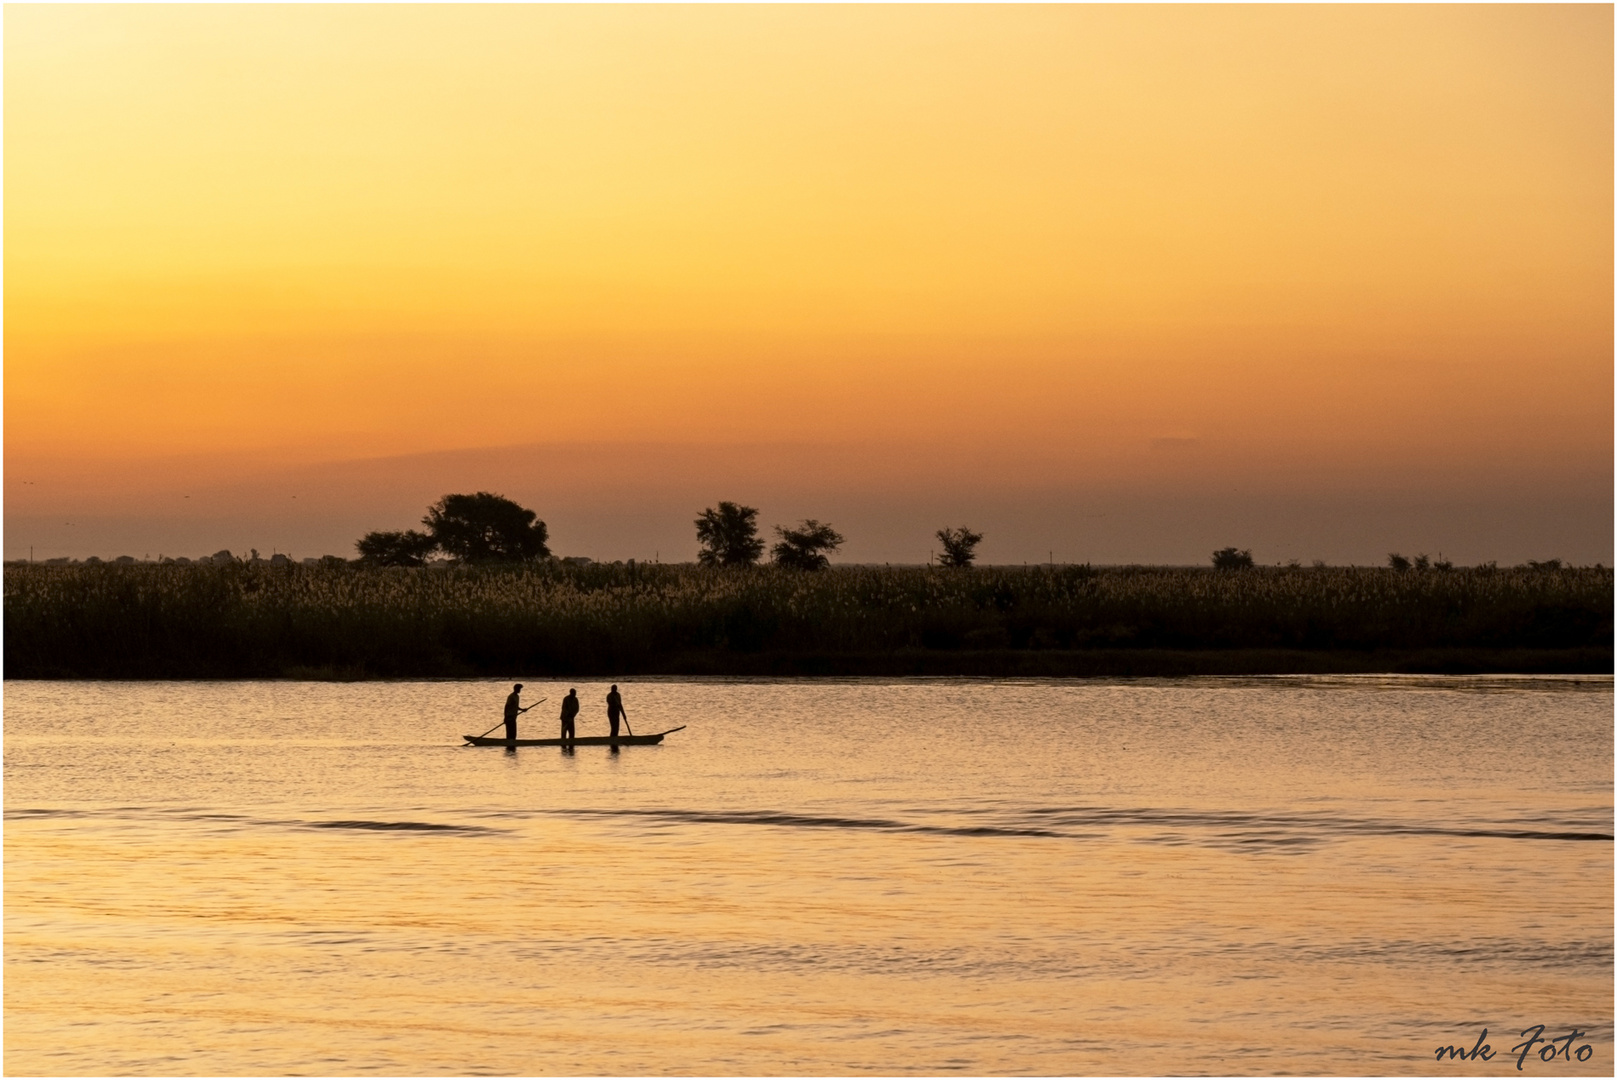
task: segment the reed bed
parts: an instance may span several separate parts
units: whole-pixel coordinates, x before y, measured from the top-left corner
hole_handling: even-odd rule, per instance
[[[1376,568],[1257,568],[1239,571],[1161,567],[907,568],[841,567],[815,574],[767,567],[716,570],[693,565],[577,566],[550,563],[508,568],[391,569],[356,566],[9,565],[4,571],[4,673],[11,678],[193,678],[307,675],[390,677],[513,673],[566,675],[758,670],[748,657],[934,657],[928,670],[949,671],[950,657],[1112,650],[1593,650],[1610,670],[1614,577],[1604,568],[1485,567],[1401,572]]]

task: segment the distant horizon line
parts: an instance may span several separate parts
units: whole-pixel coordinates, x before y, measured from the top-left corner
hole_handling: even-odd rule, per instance
[[[335,555],[293,557],[290,553],[272,551],[270,556],[238,555],[223,549],[211,555],[137,557],[125,555],[107,558],[92,555],[79,558],[64,556],[4,558],[0,565],[109,566],[208,565],[281,565],[314,566],[332,558],[352,566],[366,566],[362,559]],[[1193,569],[1213,567],[1212,559],[1204,562],[1185,563],[1037,561],[1005,562],[977,562],[964,569],[1008,569],[1042,567],[1088,567],[1094,569],[1158,568],[1163,569]],[[1496,559],[1464,564],[1449,563],[1407,568],[1416,572],[1426,569],[1438,571],[1485,568],[1607,569],[1604,563],[1577,564],[1560,558],[1529,560],[1500,567]],[[600,560],[584,556],[554,556],[534,563],[550,562],[578,566],[701,566],[699,560],[624,559]],[[1245,569],[1398,569],[1386,563],[1328,563],[1322,560],[1286,560],[1272,563],[1256,562]],[[935,562],[850,561],[829,563],[828,569],[844,568],[955,569]],[[469,566],[508,567],[526,565],[521,562],[479,564],[447,559],[432,559],[418,567],[384,567],[388,569],[445,569]],[[749,566],[764,567],[775,565],[767,560]]]

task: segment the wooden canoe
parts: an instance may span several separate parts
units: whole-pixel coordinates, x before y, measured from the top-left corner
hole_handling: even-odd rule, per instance
[[[561,738],[536,739],[518,739],[513,742],[501,737],[465,735],[466,744],[473,746],[561,746],[565,743]],[[620,735],[616,741],[619,745],[652,745],[660,743],[665,735],[684,729],[683,725],[672,729],[654,734],[636,735]],[[582,736],[570,740],[570,744],[576,746],[599,746],[610,745],[613,741],[610,736]]]

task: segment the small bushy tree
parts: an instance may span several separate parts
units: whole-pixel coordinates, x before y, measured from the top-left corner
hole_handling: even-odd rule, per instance
[[[1232,546],[1215,551],[1212,555],[1212,560],[1214,567],[1220,570],[1236,570],[1253,568],[1254,561],[1250,550],[1238,549]]]
[[[367,534],[355,544],[364,563],[381,566],[423,566],[427,556],[437,545],[432,536],[412,530],[404,531],[374,531]]]
[[[975,548],[984,536],[962,525],[959,529],[944,528],[937,531],[936,536],[943,548],[943,554],[940,559],[940,565],[953,568],[970,568],[975,558]]]
[[[821,570],[828,565],[827,553],[835,550],[844,542],[844,538],[832,528],[813,519],[808,519],[801,522],[798,528],[789,531],[777,525],[774,530],[780,540],[772,548],[773,559],[777,566],[807,570]]]
[[[701,548],[698,554],[699,563],[706,566],[742,566],[754,564],[762,554],[765,544],[757,535],[756,517],[758,513],[757,509],[722,500],[716,507],[703,510],[695,522],[696,532]]]
[[[1411,563],[1409,559],[1397,553],[1393,553],[1388,555],[1388,566],[1395,571],[1401,572],[1408,571],[1411,567]]]
[[[477,564],[536,561],[550,558],[547,526],[535,513],[502,496],[485,492],[446,495],[429,509],[422,521],[427,526],[434,544],[451,557],[463,562]]]

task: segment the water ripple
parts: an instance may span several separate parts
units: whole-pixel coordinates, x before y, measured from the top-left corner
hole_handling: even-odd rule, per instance
[[[407,821],[336,820],[332,821],[297,821],[276,823],[307,828],[372,830],[470,833],[490,833],[499,831],[487,827]]]
[[[912,833],[968,837],[1024,837],[1080,840],[1121,829],[1151,829],[1138,839],[1169,845],[1208,844],[1246,850],[1298,851],[1340,838],[1380,836],[1437,836],[1549,841],[1610,842],[1615,836],[1595,822],[1543,822],[1563,827],[1522,827],[1520,823],[1445,824],[1312,815],[1271,815],[1201,810],[1195,811],[1091,806],[990,811],[1008,822],[1001,824],[942,824],[886,818],[860,818],[762,810],[733,811],[684,809],[573,809],[544,812],[561,816],[612,819],[645,819],[672,824],[758,825],[775,827]]]
[[[983,825],[959,826],[936,825],[887,819],[834,817],[772,811],[717,811],[662,809],[621,809],[611,810],[571,809],[553,812],[560,816],[577,817],[640,817],[676,823],[762,825],[786,827],[866,830],[962,836],[1007,836],[1061,838],[1069,834],[1060,831],[1038,827],[1006,827]]]
[[[267,818],[186,808],[119,807],[115,808],[9,808],[3,813],[6,820],[96,819],[111,820],[139,820],[154,816],[173,821],[191,822],[243,827],[261,827],[467,834],[499,834],[507,831],[489,826],[402,820],[288,818]]]
[[[950,821],[924,820],[932,811],[914,808],[917,818],[823,815],[774,809],[712,810],[686,808],[573,808],[510,812],[498,816],[521,819],[539,816],[649,822],[665,825],[727,825],[839,831],[867,831],[985,839],[1014,838],[1083,840],[1118,834],[1137,841],[1172,846],[1209,846],[1249,852],[1302,853],[1335,840],[1376,837],[1440,837],[1561,842],[1611,842],[1615,838],[1601,808],[1526,821],[1445,823],[1314,814],[1273,814],[1233,811],[1093,806],[952,810]],[[500,827],[435,821],[305,817],[263,818],[200,809],[122,807],[118,808],[16,808],[5,811],[7,820],[139,818],[154,814],[173,820],[248,828],[263,827],[405,833],[495,835],[510,832]]]

